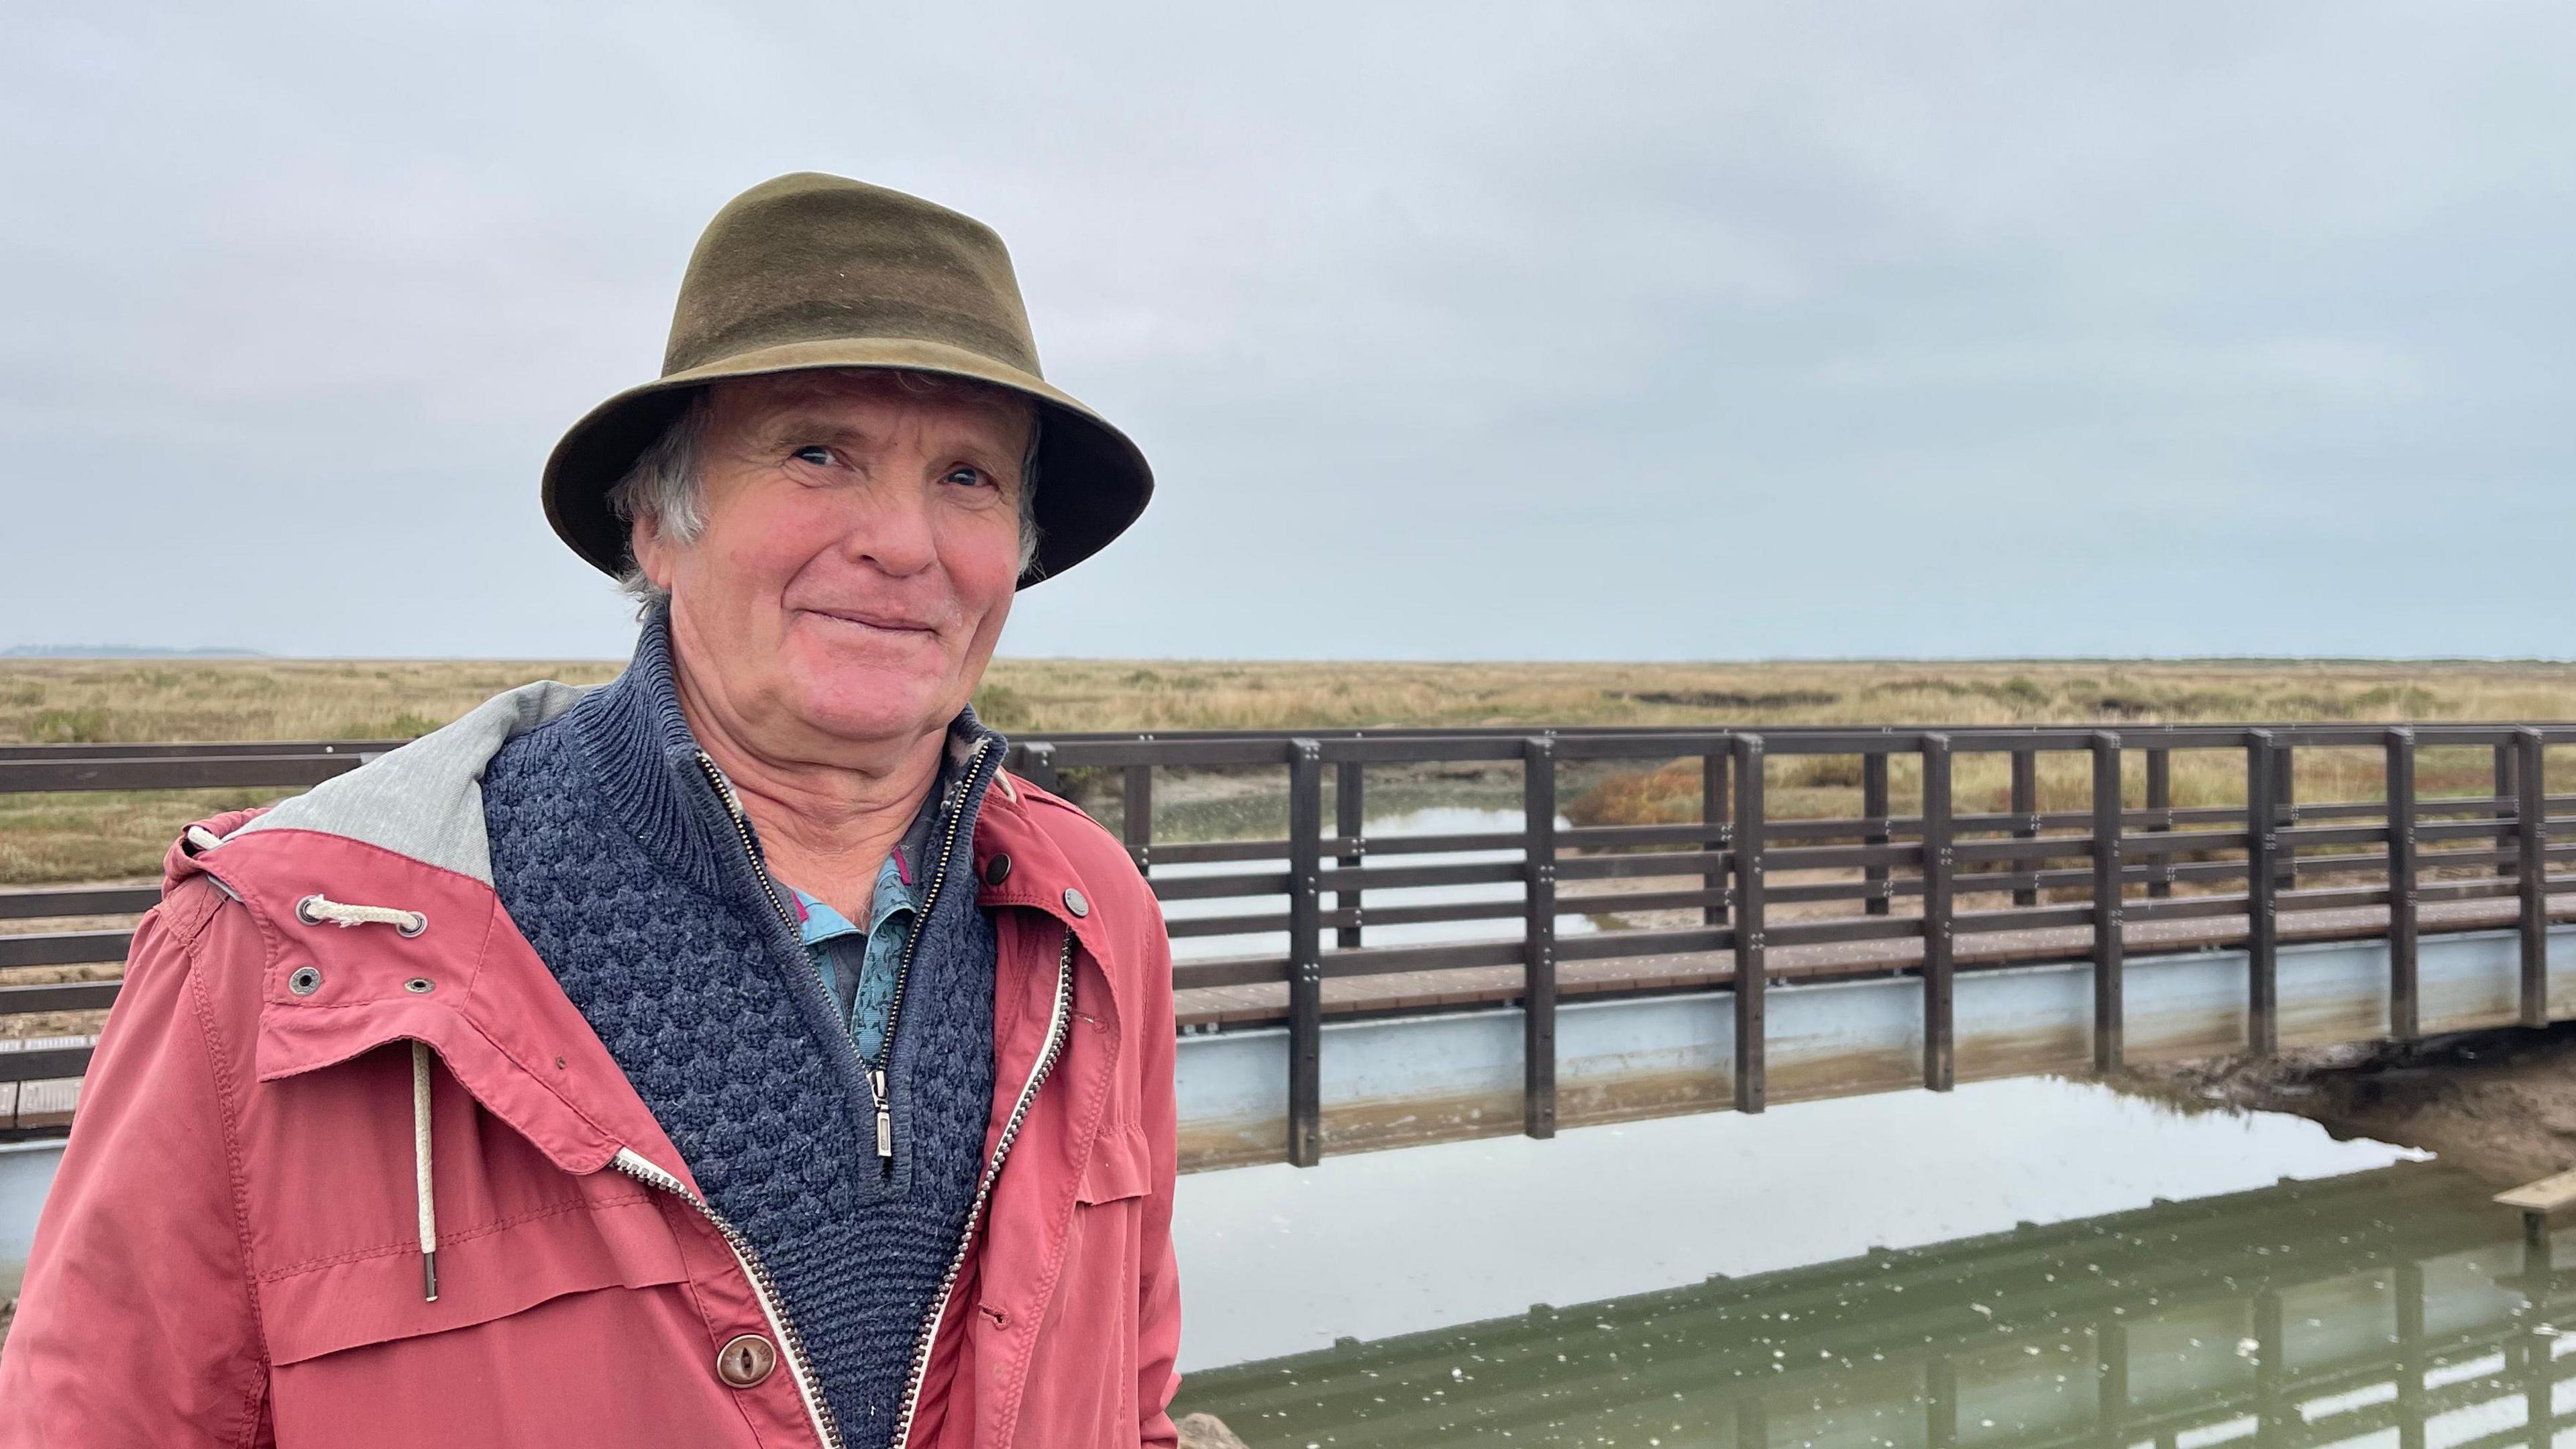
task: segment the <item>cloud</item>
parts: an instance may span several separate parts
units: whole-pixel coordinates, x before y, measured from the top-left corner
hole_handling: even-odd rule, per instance
[[[2562,258],[2575,218],[2576,14],[2545,4],[1930,8],[1884,0],[1828,9],[1729,4],[1246,7],[462,6],[405,15],[309,4],[174,13],[112,4],[30,12],[0,58],[0,296],[13,322],[0,335],[0,643],[122,638],[329,653],[612,654],[623,647],[622,606],[543,530],[535,468],[573,416],[655,368],[671,295],[696,228],[727,195],[770,173],[813,166],[912,189],[991,220],[1011,241],[1051,376],[1128,425],[1155,459],[1163,490],[1133,536],[1024,600],[1005,647],[1041,653],[1501,657],[2056,652],[2569,652],[2564,636],[2576,294]],[[2472,557],[2515,607],[2441,573]]]

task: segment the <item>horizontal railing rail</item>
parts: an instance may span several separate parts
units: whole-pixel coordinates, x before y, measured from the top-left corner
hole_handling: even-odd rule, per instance
[[[2247,1048],[2277,1050],[2281,919],[2369,912],[2336,928],[2389,940],[2389,1035],[2417,1037],[2416,940],[2424,930],[2500,924],[2495,915],[2422,917],[2425,904],[2509,900],[2520,944],[2520,1020],[2544,1024],[2552,862],[2576,857],[2576,794],[2547,793],[2549,750],[2576,745],[2576,722],[2278,725],[1524,728],[1037,734],[1013,742],[1007,764],[1028,781],[1089,801],[1144,874],[1182,951],[1172,981],[1187,1000],[1225,996],[1233,1019],[1284,1022],[1289,1037],[1288,1157],[1309,1165],[1320,1156],[1319,1077],[1324,1015],[1394,999],[1367,983],[1401,976],[1466,985],[1434,994],[1477,1002],[1517,1004],[1525,1030],[1524,1131],[1547,1137],[1555,1128],[1555,1018],[1561,990],[1610,991],[1673,979],[1668,958],[1699,962],[1694,981],[1734,996],[1733,1103],[1748,1112],[1765,1105],[1763,996],[1773,980],[1892,973],[1922,980],[1923,1085],[1945,1091],[1956,1079],[1951,1013],[1963,946],[2010,941],[2009,959],[2091,963],[2093,1064],[2106,1072],[2123,1063],[2124,963],[2131,932],[2201,921],[2248,955]],[[305,788],[355,768],[399,742],[0,746],[0,792]],[[0,1018],[99,1010],[114,1001],[114,981],[29,979],[52,967],[93,974],[122,960],[151,887],[129,883],[0,888],[0,924],[0,948]],[[1462,827],[1418,835],[1371,825],[1371,772],[1407,772],[1407,799],[1436,795],[1440,767],[1473,776],[1488,803],[1515,778],[1518,800]],[[1246,776],[1277,824],[1218,838],[1163,838],[1193,776]],[[1640,773],[1688,796],[1685,818],[1570,817],[1564,791]],[[0,1049],[0,1085],[77,1077],[87,1045]],[[2300,763],[2336,754],[2331,777],[2352,784],[2339,798],[2301,799]],[[1994,797],[1961,810],[1962,767],[1999,756]],[[2418,791],[2420,757],[2455,752],[2446,795]],[[2176,763],[2216,755],[2186,803],[2176,803]],[[1974,947],[1965,969],[2004,959]]]

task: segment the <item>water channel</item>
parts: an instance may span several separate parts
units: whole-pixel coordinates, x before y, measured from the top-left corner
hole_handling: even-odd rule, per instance
[[[1215,1412],[1256,1448],[1489,1443],[1827,1449],[1980,1449],[2043,1445],[2200,1449],[2245,1437],[2262,1449],[2330,1444],[2415,1449],[2553,1442],[2555,1415],[2576,1407],[2576,1380],[2558,1387],[2552,1305],[2576,1318],[2547,1269],[2576,1253],[2576,1234],[2534,1255],[2485,1187],[2444,1166],[2374,1142],[2334,1142],[2310,1122],[2273,1116],[2189,1115],[2089,1084],[2026,1080],[1627,1125],[1331,1158],[1312,1171],[1265,1166],[1184,1177],[1176,1219],[1188,1309],[1180,1412]]]

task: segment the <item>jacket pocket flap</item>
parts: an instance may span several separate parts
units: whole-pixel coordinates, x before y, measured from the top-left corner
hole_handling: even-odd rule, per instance
[[[565,1295],[608,1288],[634,1289],[683,1281],[686,1276],[677,1240],[649,1197],[569,1202],[506,1222],[442,1235],[437,1259],[439,1297],[425,1302],[422,1256],[414,1243],[264,1274],[257,1291],[272,1364],[284,1365],[356,1347],[454,1330],[500,1319]]]
[[[1144,1136],[1138,1127],[1131,1124],[1105,1128],[1096,1142],[1077,1189],[1076,1202],[1094,1204],[1147,1195],[1151,1189],[1151,1162]]]

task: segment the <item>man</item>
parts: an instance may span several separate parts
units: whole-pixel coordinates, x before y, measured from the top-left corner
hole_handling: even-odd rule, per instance
[[[644,627],[629,670],[594,692],[534,684],[298,799],[194,826],[169,855],[163,904],[142,924],[38,1238],[0,1376],[0,1444],[1104,1446],[1169,1443],[1178,1304],[1168,1232],[1175,1156],[1168,948],[1155,904],[1118,845],[1072,807],[1000,772],[1001,743],[968,709],[1015,593],[1098,550],[1142,510],[1151,476],[1129,441],[1041,378],[1006,253],[988,228],[919,199],[810,173],[765,183],[721,211],[690,261],[661,378],[609,400],[560,443],[543,480],[547,514],[565,541],[644,600]]]

